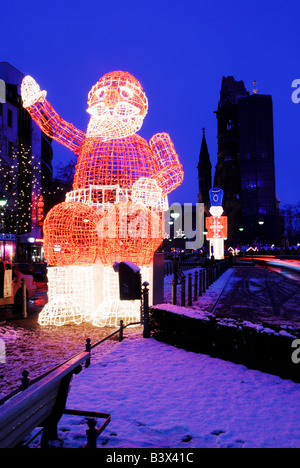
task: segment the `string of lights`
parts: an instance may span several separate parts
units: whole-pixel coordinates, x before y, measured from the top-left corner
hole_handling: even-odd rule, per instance
[[[27,147],[22,144],[17,145],[9,144],[9,154],[3,150],[3,145],[8,144],[5,138],[2,136],[0,147],[0,198],[3,202],[1,210],[1,224],[0,228],[2,232],[22,234],[31,231],[33,223],[38,221],[35,217],[35,207],[38,202],[37,200],[42,196],[41,169],[41,162],[35,154],[33,154],[31,146]],[[44,207],[40,206],[40,217],[44,215],[43,208]],[[43,203],[40,198],[39,203]]]

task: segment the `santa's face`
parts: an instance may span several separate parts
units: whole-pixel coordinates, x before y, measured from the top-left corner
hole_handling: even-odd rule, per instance
[[[90,122],[87,130],[88,135],[99,135],[105,140],[116,138],[122,138],[133,134],[140,129],[148,107],[147,98],[139,82],[133,76],[126,72],[118,72],[106,73],[90,91],[88,99],[88,107],[87,111],[91,116]]]

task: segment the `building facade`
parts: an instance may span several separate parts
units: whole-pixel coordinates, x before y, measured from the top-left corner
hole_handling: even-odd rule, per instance
[[[241,195],[240,172],[240,156],[239,133],[239,115],[238,104],[241,98],[247,97],[249,94],[242,81],[235,81],[232,76],[222,78],[220,97],[216,113],[217,123],[218,156],[214,179],[214,187],[220,187],[224,192],[223,203],[224,215],[228,217],[228,244],[233,245],[237,242],[241,219]]]
[[[273,109],[271,96],[267,95],[254,94],[239,100],[239,131],[240,153],[241,207],[241,231],[245,238],[254,239],[264,244],[278,243],[279,231],[279,214],[275,183],[274,145],[273,128]]]
[[[52,160],[53,154],[50,140],[38,128],[22,105],[20,89],[21,83],[24,76],[21,72],[6,62],[0,62],[0,197],[0,252],[1,260],[6,260],[30,263],[43,260],[42,235],[45,202],[51,186],[52,178]]]
[[[214,187],[220,187],[224,192],[223,204],[224,215],[228,217],[228,235],[227,246],[250,245],[263,243],[270,244],[279,242],[279,212],[275,184],[274,144],[273,127],[273,108],[271,95],[258,95],[255,88],[253,95],[246,90],[243,81],[237,81],[232,77],[232,76],[222,78],[220,97],[216,113],[217,121],[218,155],[214,178]],[[199,170],[199,195],[198,199],[207,197],[207,188],[203,183]]]

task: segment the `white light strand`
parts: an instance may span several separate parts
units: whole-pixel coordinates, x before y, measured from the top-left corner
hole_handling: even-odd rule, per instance
[[[112,327],[118,327],[122,319],[124,325],[131,323],[140,322],[141,316],[141,300],[120,300],[119,287],[119,277],[118,273],[114,271],[113,267],[105,266],[104,269],[104,276],[103,289],[105,292],[105,298],[103,302],[99,304],[93,317],[93,325],[101,327],[107,326]],[[141,269],[142,282],[147,281],[149,282],[150,268],[144,265]]]
[[[87,266],[69,265],[71,266],[49,267],[47,272],[48,282],[48,302],[39,315],[38,323],[41,325],[54,325],[77,324],[91,320],[94,307],[94,289],[93,266]]]

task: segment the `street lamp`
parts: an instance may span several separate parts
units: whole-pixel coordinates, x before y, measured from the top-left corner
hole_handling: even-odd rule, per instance
[[[240,251],[243,256],[243,251],[242,246],[243,242],[244,238],[243,240],[243,235],[241,235],[240,238],[239,243],[240,241]],[[245,231],[244,230],[244,229],[241,225],[239,228],[240,233],[241,232]]]
[[[173,210],[170,214],[170,217],[174,219],[174,220],[178,219],[178,218],[180,215],[181,214],[177,212],[173,212]]]
[[[208,242],[206,238],[206,237],[208,233],[208,231],[206,230],[203,231],[204,239],[204,244],[203,242],[204,250],[204,255],[207,256],[207,251],[206,253],[207,247],[207,242]]]
[[[261,244],[261,240],[262,232],[259,228],[259,252],[260,250]],[[263,219],[259,219],[258,222],[258,223],[261,227],[264,223],[264,220]]]
[[[174,221],[175,221],[179,218],[180,214],[180,213],[173,211],[172,212],[171,210],[170,215],[169,225],[174,225]],[[174,228],[173,238],[174,240],[175,256],[175,258],[177,253],[176,250],[176,243],[175,230],[175,226]]]

